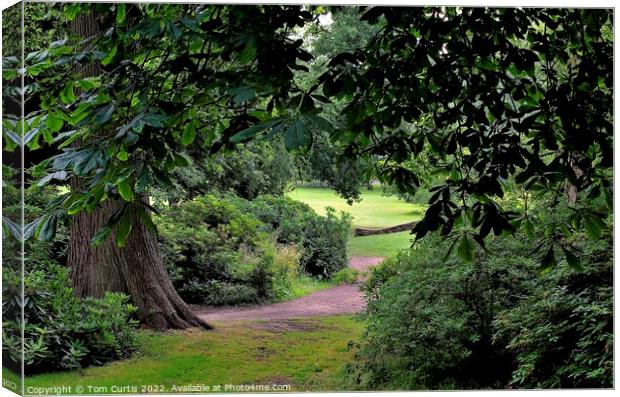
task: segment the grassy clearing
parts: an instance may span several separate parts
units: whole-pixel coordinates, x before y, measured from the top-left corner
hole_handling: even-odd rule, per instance
[[[288,193],[288,197],[307,203],[319,214],[325,214],[325,207],[332,207],[338,212],[342,211],[347,212],[353,216],[353,225],[358,227],[377,228],[388,227],[421,219],[425,207],[421,205],[408,203],[399,199],[395,196],[384,196],[380,188],[362,191],[361,202],[350,205],[342,198],[337,195],[334,190],[327,188],[300,187]]]
[[[349,256],[376,256],[389,257],[395,255],[397,252],[410,246],[412,237],[409,231],[405,231],[397,233],[378,235],[351,237],[348,242],[348,252]]]
[[[379,228],[392,226],[421,219],[425,209],[422,205],[406,203],[395,196],[384,196],[380,188],[369,190],[363,190],[361,202],[349,205],[331,189],[327,188],[300,187],[287,194],[292,198],[306,203],[312,207],[317,213],[324,214],[327,206],[333,207],[338,211],[345,211],[353,216],[353,225],[357,227]],[[408,231],[390,234],[356,237],[351,236],[348,245],[348,255],[353,256],[381,256],[388,257],[393,255],[402,249],[409,247],[411,237]]]
[[[268,384],[290,384],[293,391],[318,390],[322,391],[337,390],[342,387],[343,365],[351,359],[353,354],[347,347],[349,341],[359,339],[365,326],[351,315],[287,320],[275,322],[257,321],[222,324],[215,323],[216,331],[203,331],[195,329],[162,334],[143,331],[144,340],[142,356],[109,364],[102,367],[91,367],[81,371],[42,374],[26,378],[26,387],[48,387],[62,385],[72,386],[72,393],[77,385],[105,387],[110,394],[112,386],[135,385],[157,385],[159,391],[174,392],[173,385],[180,386],[191,384],[217,385]],[[93,394],[95,389],[90,391],[86,388],[84,394]]]

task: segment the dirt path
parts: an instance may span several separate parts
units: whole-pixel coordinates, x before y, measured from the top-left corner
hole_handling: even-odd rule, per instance
[[[319,291],[291,301],[262,305],[255,305],[240,307],[213,307],[195,306],[194,309],[198,316],[207,321],[240,320],[276,320],[292,318],[333,315],[359,312],[366,306],[357,284],[344,284]],[[350,262],[350,267],[362,271],[381,262],[385,258],[379,257],[351,257]]]

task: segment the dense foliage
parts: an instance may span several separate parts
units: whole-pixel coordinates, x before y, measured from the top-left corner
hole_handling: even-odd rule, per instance
[[[275,234],[278,242],[282,244],[295,244],[300,252],[300,265],[307,274],[324,277],[330,277],[334,273],[348,266],[346,247],[350,228],[350,216],[344,213],[337,215],[333,209],[328,209],[326,216],[319,216],[306,204],[291,199],[287,197],[262,196],[252,201],[237,201],[241,208],[252,213],[267,226],[267,230]]]
[[[116,198],[141,205],[140,194],[157,186],[170,189],[172,169],[188,164],[186,150],[199,149],[206,153],[213,153],[247,139],[247,128],[256,123],[285,133],[284,144],[289,151],[306,143],[305,133],[311,124],[320,123],[324,119],[296,107],[301,97],[291,98],[296,89],[292,84],[293,70],[304,68],[296,62],[311,59],[311,55],[301,48],[302,40],[293,40],[287,32],[313,19],[312,13],[293,6],[238,7],[234,6],[154,4],[74,4],[60,5],[62,22],[79,26],[84,15],[96,13],[95,37],[63,38],[27,55],[25,69],[20,68],[18,57],[4,57],[4,79],[12,84],[18,82],[20,70],[26,70],[28,100],[36,99],[40,104],[27,113],[24,143],[32,149],[40,146],[41,138],[50,146],[63,151],[40,163],[36,172],[43,183],[75,177],[84,182],[83,189],[68,192],[49,206],[53,209],[37,222],[37,235],[44,239],[54,234],[58,220],[82,211],[93,211],[101,201]],[[6,149],[12,150],[21,144],[21,128],[17,118],[4,117]],[[110,226],[127,223],[127,215],[111,219]],[[128,232],[117,233],[120,245]],[[103,231],[104,238],[112,234],[112,227]],[[82,75],[86,69],[97,72],[91,76]],[[20,101],[16,91],[12,100]]]
[[[613,248],[612,230],[608,229],[602,241],[582,243],[583,248],[582,261],[588,264],[583,271],[575,271],[565,267],[556,269],[547,275],[535,279],[528,287],[518,304],[498,314],[495,320],[494,344],[504,346],[515,355],[516,363],[510,383],[512,387],[536,388],[603,387],[613,387]]]
[[[206,194],[213,191],[228,192],[249,200],[263,194],[280,195],[286,191],[292,178],[293,170],[290,155],[284,148],[283,144],[276,141],[261,141],[237,146],[234,150],[211,155],[205,158],[204,153],[198,152],[190,152],[193,162],[189,166],[172,170],[171,188],[154,190],[153,196],[162,200],[164,205]]]
[[[429,149],[438,157],[432,167],[448,176],[433,188],[424,218],[415,227],[416,238],[421,238],[431,231],[440,231],[443,235],[458,234],[464,239],[473,237],[481,247],[489,233],[515,232],[515,223],[528,220],[528,212],[503,209],[498,201],[510,188],[504,182],[514,177],[517,184],[531,190],[565,193],[572,204],[577,202],[576,192],[582,192],[590,198],[604,197],[611,203],[613,64],[612,11],[600,9],[545,9],[433,7],[406,8],[372,7],[363,15],[364,19],[384,26],[365,48],[335,55],[322,79],[322,93],[349,101],[342,114],[347,118],[346,127],[335,132],[334,139],[346,145],[346,151],[352,159],[381,157],[376,170],[378,179],[412,195],[422,182],[414,160]],[[549,234],[545,254],[548,258],[565,236],[583,230],[583,222],[575,222],[560,230],[560,226]],[[611,210],[610,203],[601,214],[592,212],[581,199],[576,208],[576,217],[595,217],[602,220]],[[471,241],[467,256],[472,257],[476,245]],[[549,207],[554,210],[561,199]]]
[[[3,299],[3,364],[17,372],[21,371],[22,344],[21,323],[22,307],[25,322],[23,329],[24,362],[26,373],[64,369],[74,369],[92,365],[99,365],[114,360],[130,356],[136,351],[138,339],[135,328],[138,323],[131,318],[135,308],[128,304],[128,297],[117,293],[109,293],[101,299],[90,298],[80,299],[73,294],[67,268],[49,262],[40,270],[26,270],[23,280],[24,295],[22,301],[21,286],[21,272],[7,267],[3,269],[2,291]]]
[[[25,243],[25,254],[23,264],[24,278],[21,277],[22,265],[19,241],[12,237],[18,233],[18,226],[10,222],[5,222],[5,229],[2,238],[3,250],[2,289],[3,303],[2,312],[3,364],[17,372],[21,371],[22,352],[21,341],[22,310],[24,317],[24,363],[26,373],[66,369],[74,369],[92,365],[100,365],[113,360],[130,356],[138,349],[136,327],[137,323],[133,315],[135,309],[129,303],[126,295],[110,293],[100,299],[89,298],[81,299],[74,295],[68,269],[63,266],[66,260],[66,229],[61,227],[54,240],[49,242],[29,238]],[[33,185],[24,190],[25,205],[23,209],[26,222],[32,221],[42,214],[48,202],[60,194],[56,188]],[[20,193],[9,181],[15,172],[8,167],[3,167],[4,184],[3,189],[3,216],[14,217],[21,212],[22,206],[18,204]]]
[[[564,265],[540,275],[541,264],[532,258],[533,241],[523,237],[511,238],[499,237],[490,241],[489,255],[473,263],[465,263],[455,254],[444,256],[448,249],[446,242],[430,239],[417,248],[389,259],[373,273],[364,288],[369,302],[367,316],[369,326],[356,357],[356,364],[349,366],[349,381],[363,389],[442,389],[523,387],[527,388],[572,387],[610,387],[612,383],[613,354],[612,281],[611,236],[595,243],[582,238],[582,261],[589,261],[588,271],[580,272]]]
[[[165,209],[155,220],[159,230],[163,255],[176,288],[186,302],[213,305],[227,305],[257,302],[285,298],[293,280],[305,274],[328,277],[347,265],[346,246],[350,226],[346,217],[337,217],[331,212],[324,217],[318,215],[307,205],[283,197],[261,196],[252,201],[228,194],[207,194]]]
[[[206,195],[167,209],[156,220],[160,233],[162,252],[176,288],[186,302],[216,305],[258,302],[272,297],[273,291],[273,249],[266,233],[261,230],[261,222],[250,214],[243,213],[232,204],[212,195]]]

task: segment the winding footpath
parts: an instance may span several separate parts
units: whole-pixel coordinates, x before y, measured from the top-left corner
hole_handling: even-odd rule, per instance
[[[212,321],[251,320],[279,320],[292,318],[322,316],[356,313],[364,309],[365,303],[357,283],[353,284],[344,284],[325,289],[294,300],[270,304],[235,307],[213,307],[197,306],[193,308],[199,317],[208,322]],[[363,272],[383,261],[383,257],[350,257],[349,267]]]

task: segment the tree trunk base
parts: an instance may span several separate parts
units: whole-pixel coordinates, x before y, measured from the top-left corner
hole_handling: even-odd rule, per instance
[[[124,203],[118,200],[106,200],[101,207],[90,213],[80,213],[73,218],[71,224],[68,264],[71,270],[75,293],[79,296],[103,297],[106,292],[121,292],[130,296],[132,303],[137,307],[139,320],[149,327],[157,330],[182,329],[193,327],[212,329],[210,325],[196,316],[178,294],[174,288],[161,257],[156,239],[134,214],[133,227],[122,248],[116,245],[114,233],[99,246],[93,246],[90,241],[94,235]]]

